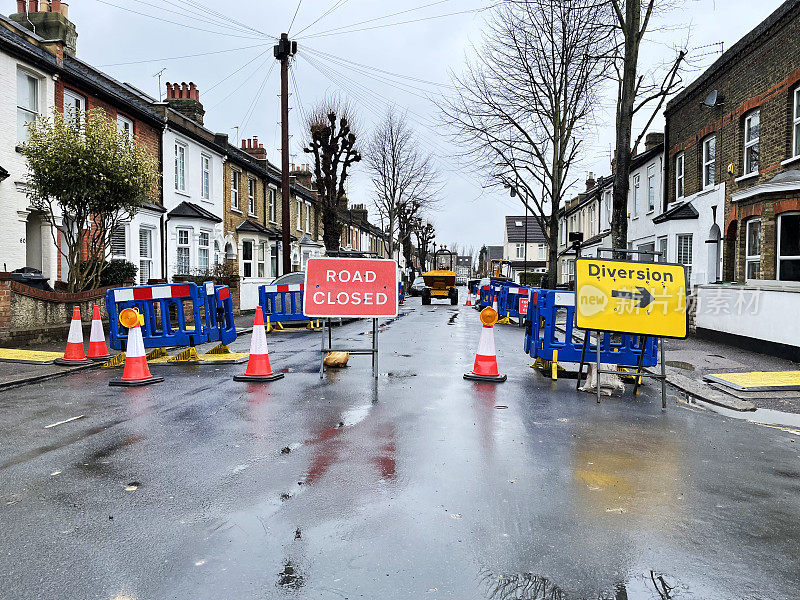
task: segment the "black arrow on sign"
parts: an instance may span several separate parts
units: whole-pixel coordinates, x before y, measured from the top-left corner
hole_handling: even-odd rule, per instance
[[[612,291],[612,297],[639,301],[639,308],[645,308],[650,304],[653,298],[649,291],[645,288],[637,286],[638,292],[621,291],[617,290]]]

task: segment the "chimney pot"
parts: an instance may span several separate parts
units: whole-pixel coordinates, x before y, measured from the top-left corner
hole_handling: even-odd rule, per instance
[[[195,83],[191,82],[189,82],[189,97],[192,99],[199,100],[198,90],[197,89]]]
[[[241,142],[241,147],[243,150],[246,149],[246,140],[242,139]]]
[[[29,0],[28,7],[29,5],[28,12],[33,13],[39,12],[38,9],[38,0]]]
[[[25,0],[17,0],[17,13],[25,13],[25,8],[26,4]]]
[[[57,13],[61,13],[61,0],[52,0],[50,4],[51,6],[51,11]]]
[[[258,147],[258,138],[255,134],[253,137],[253,147],[256,148]]]
[[[184,98],[185,99],[189,98],[189,88],[187,83],[182,81],[181,85],[180,98]]]
[[[264,145],[263,144],[259,144],[259,149],[263,149],[264,147]]]

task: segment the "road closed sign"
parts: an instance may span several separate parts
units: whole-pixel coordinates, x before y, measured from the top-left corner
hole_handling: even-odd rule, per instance
[[[687,334],[686,291],[685,269],[683,265],[583,258],[576,260],[576,326],[583,329],[678,338],[685,338]]]
[[[305,316],[314,318],[325,317],[347,317],[372,318],[396,316],[398,311],[398,295],[397,264],[395,260],[350,258],[313,258],[308,260],[305,278],[304,305],[303,312]]]

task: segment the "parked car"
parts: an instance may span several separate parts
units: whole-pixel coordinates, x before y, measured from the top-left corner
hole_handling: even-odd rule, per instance
[[[305,273],[301,271],[284,274],[275,279],[272,283],[272,285],[300,284],[304,283]]]
[[[421,275],[415,278],[412,284],[409,288],[408,292],[410,296],[421,296],[425,285],[424,279]]]

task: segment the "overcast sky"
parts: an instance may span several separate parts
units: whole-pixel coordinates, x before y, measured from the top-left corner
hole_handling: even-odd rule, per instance
[[[482,175],[458,164],[457,149],[452,145],[429,98],[447,94],[451,71],[460,72],[466,59],[482,41],[482,29],[492,0],[300,0],[271,0],[71,0],[70,19],[77,25],[79,58],[157,97],[157,72],[163,69],[162,81],[195,81],[206,111],[205,125],[214,131],[228,133],[232,141],[256,135],[264,144],[271,162],[279,164],[279,72],[272,54],[273,37],[287,30],[294,17],[290,35],[298,40],[299,54],[293,65],[291,128],[293,163],[311,162],[301,149],[301,114],[330,92],[340,93],[354,101],[365,139],[391,103],[406,112],[424,150],[434,153],[445,183],[439,210],[430,215],[437,228],[437,242],[476,247],[503,242],[503,215],[523,213],[519,202],[498,191],[485,189]],[[643,49],[643,62],[651,65],[670,58],[674,44],[687,41],[696,69],[684,78],[687,84],[720,55],[709,44],[722,42],[727,49],[780,5],[779,0],[685,0],[679,8],[657,17],[658,28]],[[574,180],[584,181],[588,171],[609,175],[609,151],[613,141],[613,91],[598,109],[596,131],[587,140],[580,165],[573,170]],[[348,191],[351,203],[372,203],[371,185],[363,166],[356,166]],[[664,122],[659,119],[650,130],[660,130]],[[13,11],[13,0],[2,0]]]

